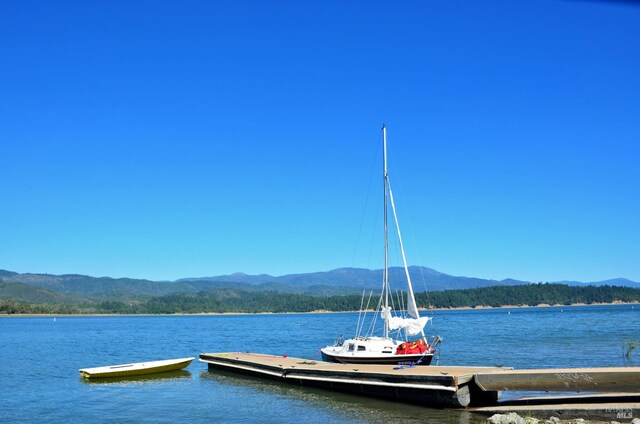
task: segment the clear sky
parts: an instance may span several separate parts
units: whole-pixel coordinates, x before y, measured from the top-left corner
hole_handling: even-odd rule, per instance
[[[0,268],[21,272],[78,273],[101,276],[165,279],[244,272],[277,275],[328,270],[348,266],[379,268],[378,228],[366,211],[380,203],[380,126],[388,124],[390,170],[409,261],[455,275],[536,281],[578,280],[593,281],[623,276],[640,282],[640,6],[631,2],[536,0],[374,2],[226,1],[4,1],[0,3]]]

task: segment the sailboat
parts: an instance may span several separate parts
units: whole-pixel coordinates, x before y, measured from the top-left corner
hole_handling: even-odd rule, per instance
[[[386,126],[382,126],[383,141],[383,171],[384,193],[384,266],[381,298],[379,311],[384,323],[384,332],[382,336],[357,336],[343,341],[341,336],[335,344],[320,349],[323,360],[329,362],[368,364],[407,364],[426,365],[430,364],[442,339],[438,336],[425,337],[424,328],[431,318],[420,316],[417,306],[405,254],[387,168],[387,145]],[[390,305],[391,292],[389,282],[389,238],[388,209],[389,203],[392,210],[406,278],[407,301],[405,315],[394,314]],[[394,330],[397,334],[396,338],[390,336]],[[412,341],[407,340],[412,336],[417,338]],[[404,335],[404,339],[399,338]]]

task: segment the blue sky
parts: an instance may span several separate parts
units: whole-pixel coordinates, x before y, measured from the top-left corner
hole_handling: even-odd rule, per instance
[[[546,281],[569,279],[592,281],[618,277],[640,280],[640,7],[632,3],[558,0],[462,2],[297,2],[293,1],[79,2],[2,1],[0,12],[0,267],[18,272],[77,273],[101,276],[171,279],[238,272],[280,274],[328,270],[346,266],[381,268],[379,238],[380,126],[388,124],[391,175],[409,261],[455,275]]]

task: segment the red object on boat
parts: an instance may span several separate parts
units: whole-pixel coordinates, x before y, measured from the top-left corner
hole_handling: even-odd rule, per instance
[[[396,350],[396,354],[400,355],[407,354],[418,354],[427,352],[432,350],[430,346],[422,339],[418,340],[401,343]]]

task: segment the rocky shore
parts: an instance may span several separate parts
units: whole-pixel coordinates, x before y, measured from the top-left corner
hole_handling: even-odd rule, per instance
[[[619,418],[611,420],[596,420],[580,418],[572,419],[561,419],[555,416],[545,419],[540,419],[528,416],[521,416],[514,412],[506,414],[496,414],[487,419],[487,424],[622,424],[627,423],[636,424],[640,424],[640,418],[633,418],[633,410],[623,411]]]

